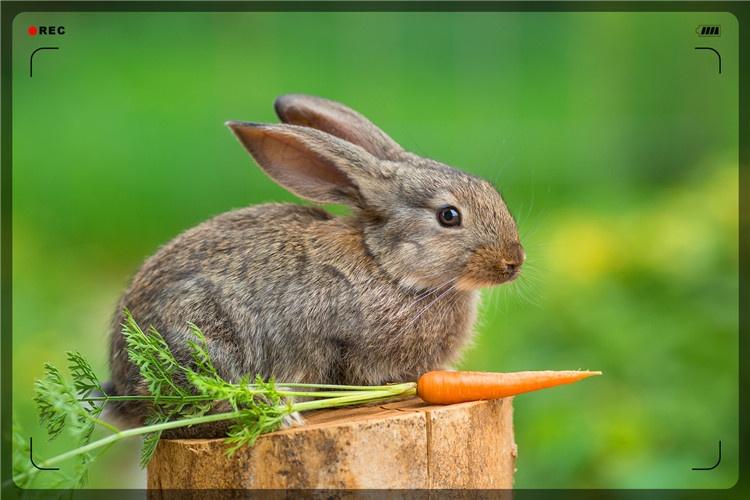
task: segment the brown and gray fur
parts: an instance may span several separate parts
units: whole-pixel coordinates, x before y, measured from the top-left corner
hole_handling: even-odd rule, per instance
[[[220,374],[230,380],[257,374],[286,382],[372,384],[416,380],[421,373],[451,365],[471,337],[480,287],[499,284],[515,278],[524,259],[514,220],[496,189],[488,182],[435,161],[409,153],[363,116],[336,102],[310,96],[288,95],[278,98],[274,106],[283,124],[226,123],[269,177],[298,196],[319,203],[342,203],[351,207],[352,215],[336,217],[321,208],[284,203],[253,206],[221,214],[178,236],[145,262],[120,300],[112,325],[110,365],[115,394],[141,394],[147,391],[136,367],[128,360],[121,328],[123,308],[128,308],[142,327],[153,325],[163,336],[180,361],[187,362],[188,321],[196,323],[206,333],[209,351]],[[435,213],[447,204],[458,208],[463,222],[457,227],[441,227]],[[144,408],[132,405],[119,408],[125,416],[141,418]]]

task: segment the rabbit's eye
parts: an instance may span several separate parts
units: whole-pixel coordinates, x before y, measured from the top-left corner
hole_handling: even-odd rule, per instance
[[[457,208],[453,206],[447,206],[439,209],[437,213],[437,217],[440,224],[445,227],[453,227],[461,225],[461,215]]]

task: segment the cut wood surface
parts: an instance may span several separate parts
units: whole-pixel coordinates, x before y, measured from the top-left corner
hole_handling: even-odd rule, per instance
[[[399,402],[323,411],[305,414],[305,425],[261,436],[253,447],[240,448],[231,458],[226,456],[226,446],[221,439],[162,440],[148,467],[148,488],[153,489],[314,489],[379,489],[482,488],[507,489],[512,487],[516,451],[512,423],[512,398],[433,407],[416,398]]]

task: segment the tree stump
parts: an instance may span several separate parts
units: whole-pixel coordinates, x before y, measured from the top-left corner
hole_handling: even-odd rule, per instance
[[[512,398],[443,406],[431,406],[415,398],[398,402],[323,411],[305,414],[305,425],[287,429],[261,436],[253,447],[240,448],[231,458],[226,456],[226,447],[221,439],[161,440],[148,468],[148,489],[174,489],[438,489],[479,488],[508,489],[512,487],[516,451],[512,423]],[[150,498],[159,497],[158,491],[151,491]]]

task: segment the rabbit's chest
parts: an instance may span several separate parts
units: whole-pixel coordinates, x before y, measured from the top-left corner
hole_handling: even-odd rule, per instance
[[[416,302],[413,297],[401,296],[396,290],[386,301],[378,296],[364,295],[370,306],[360,317],[359,328],[353,331],[341,332],[342,338],[352,340],[338,345],[345,349],[341,356],[353,361],[350,365],[362,369],[363,376],[357,383],[381,383],[406,380],[414,380],[423,372],[446,367],[455,361],[472,336],[479,296],[472,292],[450,292],[423,297]]]
[[[437,294],[414,302],[400,315],[394,316],[393,325],[393,330],[402,332],[406,342],[410,340],[421,343],[421,349],[433,357],[443,360],[455,357],[472,335],[479,298],[479,294],[475,292],[463,292],[452,290],[441,295]]]

